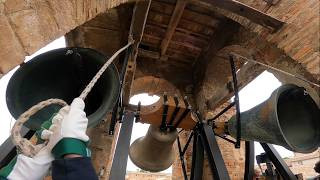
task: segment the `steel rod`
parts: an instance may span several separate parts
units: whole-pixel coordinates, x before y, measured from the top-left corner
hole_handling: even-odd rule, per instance
[[[236,53],[232,52],[233,53],[229,53],[234,56],[239,57],[244,60],[252,62],[273,70],[284,74],[298,79],[306,82],[315,86],[320,87],[320,85],[316,83],[315,83],[303,78],[290,73],[277,68],[271,66],[260,62],[249,58],[247,58]]]
[[[186,174],[186,169],[184,159],[184,157],[182,153],[180,139],[179,141],[179,137],[177,137],[177,141],[179,152],[179,156],[181,163],[182,168],[184,177],[185,180],[188,180],[187,173]]]
[[[236,142],[228,138],[221,136],[217,134],[214,135],[219,136],[217,137],[221,138],[235,145],[236,143]]]
[[[236,107],[236,122],[237,134],[235,148],[240,148],[241,129],[240,117],[240,113],[239,96],[238,92],[239,93],[237,80],[236,71],[234,63],[233,56],[231,55],[230,54],[229,58],[232,74],[234,90],[234,94],[235,96],[234,100]]]
[[[114,133],[114,129],[117,121],[118,109],[120,107],[122,107],[122,92],[124,79],[128,63],[130,54],[131,54],[132,50],[132,46],[129,46],[126,51],[122,67],[120,73],[120,91],[117,100],[116,105],[113,107],[111,121],[109,127],[109,135],[113,135]],[[121,119],[123,118],[121,117],[120,117]]]
[[[209,123],[212,121],[213,121],[218,118],[232,107],[235,105],[235,102],[233,102],[230,104],[215,116],[212,118],[207,120],[208,124]]]
[[[189,145],[194,134],[194,132],[191,132],[191,133],[188,139],[186,144],[183,149],[182,154],[183,155],[184,155]]]
[[[288,166],[285,162],[281,157],[273,146],[273,145],[265,143],[260,143],[263,148],[267,154],[269,158],[275,166],[278,171],[283,178],[283,179],[290,180],[297,180],[297,179]]]

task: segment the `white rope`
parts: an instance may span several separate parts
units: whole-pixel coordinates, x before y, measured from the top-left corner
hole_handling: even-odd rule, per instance
[[[315,86],[320,87],[320,85],[303,78],[290,73],[282,70],[260,62],[252,59],[247,58],[236,53],[232,53],[234,52],[230,53],[232,55],[237,57],[241,57],[240,58],[245,60],[248,61],[258,64],[272,70],[277,71],[284,74],[298,79],[306,82]]]

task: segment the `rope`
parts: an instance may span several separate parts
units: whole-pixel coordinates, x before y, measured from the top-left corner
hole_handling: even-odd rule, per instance
[[[34,145],[27,139],[22,137],[20,133],[22,127],[25,122],[29,120],[29,118],[40,110],[52,104],[57,104],[63,106],[68,106],[68,104],[64,101],[60,99],[47,99],[49,100],[42,101],[39,103],[33,106],[21,115],[19,117],[15,123],[11,131],[11,134],[13,143],[17,148],[18,153],[21,153],[29,157],[32,157],[36,155],[45,145],[46,144],[42,144]],[[110,57],[107,61],[100,69],[82,92],[79,97],[80,98],[84,100],[87,96],[90,91],[91,91],[95,84],[102,75],[104,72],[117,56],[135,42],[132,38],[129,38],[129,41],[127,45],[120,49]]]
[[[313,85],[317,87],[320,87],[320,85],[316,83],[315,83],[303,78],[290,73],[277,68],[271,66],[260,62],[252,59],[247,58],[236,53],[232,52],[233,53],[229,53],[232,55],[240,58],[244,60],[252,62],[273,70],[284,74],[288,76],[290,76],[298,79]]]

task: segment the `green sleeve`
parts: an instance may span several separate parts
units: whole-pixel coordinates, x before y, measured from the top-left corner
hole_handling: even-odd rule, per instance
[[[11,161],[7,166],[3,167],[0,171],[0,180],[6,180],[9,175],[12,171],[14,167],[14,164],[15,166],[17,160],[17,156],[12,160]]]

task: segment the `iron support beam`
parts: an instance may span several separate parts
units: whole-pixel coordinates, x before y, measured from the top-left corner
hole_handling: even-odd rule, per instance
[[[235,102],[230,103],[226,108],[225,108],[215,116],[212,118],[207,120],[208,124],[209,123],[220,117],[220,116],[226,112],[232,107],[235,105]]]
[[[17,154],[16,148],[12,142],[12,140],[11,136],[6,139],[6,140],[0,147],[0,169],[8,164]],[[34,132],[23,126],[21,130],[21,135],[25,138],[29,139],[33,136]]]
[[[235,148],[240,148],[240,143],[241,131],[240,114],[239,93],[237,79],[236,73],[236,69],[234,64],[234,60],[232,55],[230,55],[229,58],[231,69],[233,81],[234,91],[234,96],[235,96],[234,100],[236,107],[236,120],[237,134]]]
[[[191,132],[191,133],[188,139],[186,144],[183,149],[182,154],[183,155],[184,155],[190,143],[193,136],[194,136],[194,132]]]
[[[144,30],[148,15],[149,9],[150,8],[151,0],[146,0],[144,1],[136,1],[135,8],[134,6],[133,13],[130,28],[129,36],[132,36],[133,40],[135,40],[134,44],[133,44],[131,53],[129,57],[129,61],[128,62],[124,80],[123,99],[123,105],[128,106],[130,98],[131,89],[134,78],[136,66],[136,60],[138,52],[138,48],[140,43],[142,39]]]
[[[192,164],[190,180],[198,180],[202,179],[203,175],[203,171],[204,155],[204,149],[200,138],[198,132],[195,132],[194,134],[193,145],[192,160]]]
[[[208,157],[209,163],[215,180],[229,180],[230,178],[221,153],[215,137],[214,133],[212,129],[209,125],[205,124],[200,124],[199,127],[201,138],[202,143]]]
[[[255,153],[254,152],[254,141],[246,141],[245,144],[245,167],[244,180],[251,180],[253,179],[254,171],[254,164],[255,156],[254,158]]]
[[[123,90],[123,84],[126,71],[129,58],[130,55],[132,51],[132,46],[129,46],[126,52],[123,63],[120,74],[120,91],[117,100],[116,104],[113,108],[111,119],[111,122],[109,126],[109,135],[113,135],[114,133],[114,128],[117,121],[118,111],[119,109],[117,108],[122,108],[123,106],[122,102]],[[121,117],[120,117],[121,119],[123,118]]]
[[[187,173],[186,174],[186,169],[184,159],[184,157],[182,153],[180,140],[178,136],[177,139],[177,141],[179,153],[179,157],[181,162],[182,169],[184,177],[185,180],[188,180]]]
[[[273,146],[273,145],[265,143],[260,143],[263,148],[267,154],[269,158],[272,162],[276,168],[278,172],[279,172],[283,179],[290,180],[297,180],[297,179],[285,162],[281,157]]]
[[[134,116],[135,116],[134,112],[130,112],[126,111],[123,117],[124,119],[120,129],[119,135],[118,137],[114,155],[112,163],[112,167],[111,167],[109,179],[114,180],[125,179],[127,163],[130,143],[132,131],[134,120]]]

